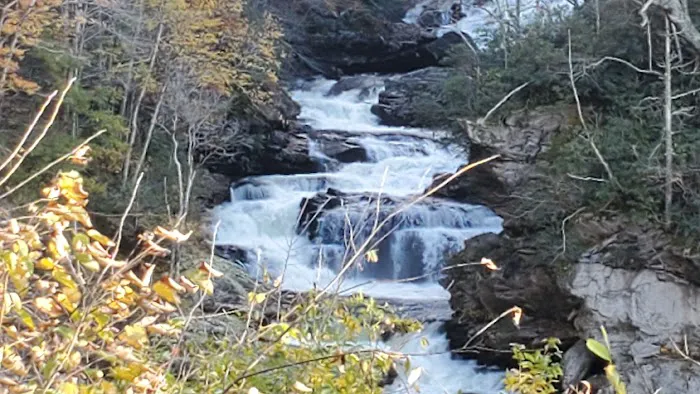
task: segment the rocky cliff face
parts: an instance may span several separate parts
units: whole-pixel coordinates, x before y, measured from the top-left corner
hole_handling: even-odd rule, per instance
[[[438,38],[434,32],[421,26],[401,22],[402,15],[418,1],[376,1],[369,4],[358,1],[332,1],[304,0],[286,1],[276,0],[271,2],[272,9],[284,25],[285,39],[289,45],[290,55],[285,65],[286,74],[296,76],[321,74],[331,78],[347,74],[368,73],[401,73],[435,65],[446,55],[447,41],[454,42],[454,37]]]
[[[483,257],[492,258],[502,269],[489,274],[473,266],[449,270],[445,283],[451,283],[453,317],[446,327],[451,347],[466,355],[488,364],[509,365],[509,343],[519,343],[531,346],[550,336],[560,337],[567,352],[564,386],[600,372],[601,365],[585,348],[579,340],[591,337],[600,338],[600,326],[604,325],[610,334],[614,358],[626,381],[630,393],[652,392],[658,388],[680,393],[700,392],[700,366],[683,359],[674,348],[674,343],[691,357],[697,356],[699,343],[696,331],[700,314],[696,307],[698,293],[700,259],[673,247],[672,240],[652,224],[640,224],[621,217],[605,217],[581,210],[564,216],[552,202],[548,209],[554,217],[566,219],[553,227],[559,231],[547,231],[551,224],[534,221],[528,211],[523,213],[524,198],[531,198],[531,191],[546,184],[547,155],[555,138],[565,130],[568,109],[556,111],[549,109],[510,116],[501,126],[481,126],[474,123],[465,123],[475,157],[500,153],[501,158],[476,171],[466,173],[462,179],[440,192],[443,196],[481,203],[491,207],[505,219],[503,234],[478,236],[465,242],[465,250],[453,259],[453,264],[478,261]],[[524,309],[524,316],[519,330],[508,321],[501,322],[473,341],[467,349],[462,348],[482,326],[515,304]],[[585,252],[572,255],[573,245]],[[551,190],[543,196],[551,199],[555,192]]]

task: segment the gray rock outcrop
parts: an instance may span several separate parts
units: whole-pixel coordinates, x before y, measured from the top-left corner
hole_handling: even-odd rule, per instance
[[[464,355],[487,364],[511,365],[512,361],[498,351],[508,349],[511,342],[533,346],[550,336],[559,337],[565,351],[565,382],[570,385],[584,377],[602,389],[606,380],[600,377],[604,364],[581,347],[581,339],[596,338],[600,340],[600,325],[604,326],[610,335],[614,361],[631,393],[652,393],[657,389],[677,393],[700,393],[700,368],[695,360],[700,354],[700,336],[696,333],[700,320],[700,259],[675,246],[671,238],[655,225],[614,216],[603,216],[571,209],[562,214],[552,202],[547,209],[553,217],[551,224],[543,223],[523,207],[528,198],[552,198],[553,189],[533,195],[529,192],[547,187],[547,171],[556,139],[565,131],[570,108],[547,108],[511,115],[500,125],[463,124],[472,144],[472,161],[498,153],[500,158],[468,173],[438,195],[488,205],[504,218],[504,232],[499,235],[483,235],[467,240],[464,251],[453,259],[452,264],[473,262],[489,256],[502,269],[492,274],[481,267],[461,267],[449,271],[445,283],[451,283],[453,317],[446,327],[452,349],[461,349],[475,332],[511,306],[520,306],[524,312],[520,330],[505,318],[474,341]],[[574,254],[564,246],[582,251]]]

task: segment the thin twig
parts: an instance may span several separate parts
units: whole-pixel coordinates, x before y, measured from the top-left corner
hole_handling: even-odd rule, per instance
[[[49,95],[40,108],[32,122],[28,127],[21,139],[17,144],[15,148],[8,156],[5,160],[0,166],[0,171],[4,169],[17,155],[21,150],[24,144],[33,130],[48,106],[53,99],[58,93],[58,90],[55,90]]]
[[[126,218],[128,217],[129,213],[132,208],[138,193],[139,187],[145,173],[141,172],[137,179],[128,204],[120,220],[118,231],[116,238],[114,253],[115,257],[119,251],[123,233],[123,228],[125,224]]]
[[[0,196],[0,201],[24,186],[30,182],[34,179],[43,174],[52,168],[56,165],[62,162],[75,154],[75,153],[94,139],[107,131],[105,130],[101,130],[88,138],[70,152],[64,155],[53,161],[37,172],[30,176],[25,179],[16,186]]]
[[[27,157],[37,146],[45,136],[50,128],[53,124],[56,118],[60,108],[66,95],[76,78],[75,77],[70,79],[67,85],[61,93],[48,120],[40,134],[24,152],[4,177],[0,181],[0,186],[6,183],[9,179],[16,171]]]
[[[572,55],[571,32],[572,31],[568,30],[568,60],[570,81],[577,107],[577,110],[580,122],[587,135],[586,139],[593,150],[596,156],[605,169],[611,182],[621,190],[623,189],[615,177],[609,165],[600,152],[592,138],[586,124],[582,111],[582,109],[578,93],[576,86],[573,72]]]
[[[493,107],[489,110],[485,116],[477,121],[477,124],[484,125],[490,116],[499,108],[511,97],[530,84],[530,82],[525,82],[512,90],[505,96]]]
[[[460,349],[466,349],[476,338],[482,334],[499,321],[510,314],[514,313],[516,311],[521,310],[516,305],[500,314],[499,316],[492,320],[471,337],[469,339]]]

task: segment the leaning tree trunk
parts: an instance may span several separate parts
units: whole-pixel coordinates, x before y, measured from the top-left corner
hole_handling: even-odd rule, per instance
[[[674,24],[679,35],[689,44],[691,49],[700,57],[700,32],[691,19],[688,6],[688,0],[648,0],[641,9],[640,13],[644,19],[645,23],[648,19],[647,13],[649,8],[653,5],[657,6],[663,9],[668,19]]]

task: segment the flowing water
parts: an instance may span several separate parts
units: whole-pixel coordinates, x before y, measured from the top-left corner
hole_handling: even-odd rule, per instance
[[[330,284],[348,255],[350,229],[357,245],[370,237],[372,224],[376,215],[383,218],[425,190],[436,174],[453,172],[467,162],[466,154],[456,147],[444,146],[433,138],[440,133],[424,130],[381,126],[369,110],[383,87],[380,83],[368,89],[351,89],[334,96],[328,94],[335,81],[318,79],[305,82],[292,92],[293,98],[302,105],[301,119],[316,130],[332,130],[350,133],[352,142],[365,148],[367,161],[341,164],[324,153],[319,140],[310,139],[310,154],[319,164],[319,173],[309,174],[260,176],[247,179],[232,186],[231,201],[217,208],[216,214],[221,221],[217,239],[217,245],[232,245],[244,251],[243,261],[253,274],[258,274],[263,267],[274,276],[283,275],[283,287],[292,290],[305,290]],[[349,292],[361,291],[367,295],[404,302],[426,303],[426,310],[442,309],[449,312],[449,293],[435,281],[448,253],[458,252],[466,239],[482,233],[501,231],[501,220],[487,208],[429,198],[394,216],[375,236],[383,239],[377,247],[379,263],[363,264],[364,270],[354,270],[334,285],[334,291]],[[420,393],[472,393],[495,394],[501,390],[502,373],[479,371],[471,361],[453,360],[448,351],[447,340],[438,323],[432,323],[415,335],[396,337],[383,346],[413,354],[426,354],[412,357],[412,366],[422,366],[424,371],[419,381]],[[303,200],[330,189],[349,195],[344,205],[326,209],[318,213],[313,230],[301,231],[298,225]],[[384,389],[387,393],[407,391],[403,384],[397,383]],[[401,282],[397,280],[422,276],[422,281]],[[385,203],[378,207],[375,200],[379,193]],[[428,339],[428,348],[421,346],[421,337]]]

